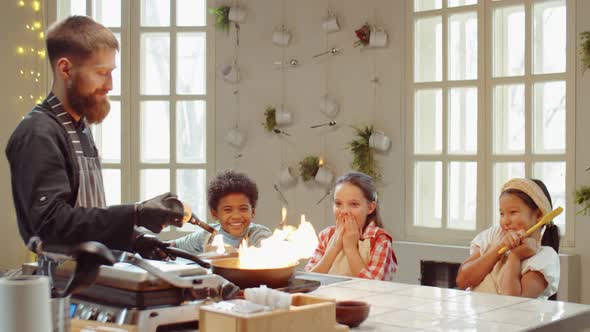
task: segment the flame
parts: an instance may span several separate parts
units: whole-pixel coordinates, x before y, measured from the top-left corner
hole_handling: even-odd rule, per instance
[[[322,167],[324,165],[324,161],[323,158],[320,158],[318,165],[320,167]]]
[[[312,224],[306,221],[303,214],[300,225],[296,228],[290,225],[286,225],[281,229],[275,229],[272,236],[261,241],[260,247],[249,246],[244,239],[238,250],[240,263],[240,268],[247,269],[279,268],[296,265],[300,259],[309,258],[313,253],[318,244],[317,234]]]
[[[213,239],[212,244],[211,242],[212,246],[213,246],[217,247],[216,252],[217,254],[221,255],[225,253],[225,244],[223,239],[223,235],[219,234],[217,234]]]
[[[282,223],[284,223],[286,219],[287,214],[287,210],[285,206],[283,206],[281,212],[282,217],[281,222]]]

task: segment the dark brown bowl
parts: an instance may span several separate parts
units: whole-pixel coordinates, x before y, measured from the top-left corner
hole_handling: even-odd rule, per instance
[[[370,306],[368,303],[361,301],[337,301],[336,304],[336,319],[338,323],[346,325],[350,327],[356,327],[366,320],[369,314]]]

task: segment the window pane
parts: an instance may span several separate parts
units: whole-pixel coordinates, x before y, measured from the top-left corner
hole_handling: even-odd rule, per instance
[[[121,0],[93,0],[93,16],[96,21],[102,24],[107,27],[121,27]]]
[[[418,19],[415,22],[414,54],[415,60],[414,78],[416,82],[437,81],[442,81],[442,28],[440,15],[434,17]]]
[[[179,101],[177,104],[176,127],[176,147],[177,161],[180,163],[206,163],[206,124],[205,101]]]
[[[442,150],[442,90],[438,89],[431,90],[417,90],[415,96],[415,106],[414,121],[415,127],[414,133],[415,154],[439,154]]]
[[[83,16],[87,15],[86,8],[86,0],[57,0],[57,20],[61,20],[71,15],[83,15]]]
[[[565,153],[566,125],[566,86],[564,81],[552,82],[538,83],[534,84],[533,98],[534,102],[533,107],[533,113],[534,129],[533,134],[534,148],[534,152],[539,153]]]
[[[493,95],[493,148],[495,154],[523,154],[525,141],[524,136],[525,126],[524,103],[524,85],[499,85],[494,88]]]
[[[170,169],[144,169],[140,171],[140,199],[143,200],[149,199],[164,193],[170,191]]]
[[[151,27],[156,26],[170,26],[170,0],[141,0],[141,26],[147,26]]]
[[[566,177],[566,166],[565,162],[541,162],[533,164],[533,177],[544,182],[550,194],[552,200],[553,208],[561,207],[566,208],[566,193],[565,189]],[[560,230],[561,235],[564,235],[566,230],[565,219],[566,211],[554,219],[554,223],[558,225]]]
[[[448,188],[449,192],[448,203],[449,218],[448,223],[448,228],[454,229],[471,230],[476,230],[477,192],[477,162],[451,162],[449,165],[449,179]]]
[[[102,173],[107,206],[121,204],[121,171],[118,169],[103,169]]]
[[[121,95],[121,51],[123,47],[121,43],[121,37],[120,33],[115,33],[115,37],[116,37],[119,43],[119,48],[120,46],[119,52],[116,53],[116,66],[117,66],[113,72],[112,73],[112,88],[113,88],[109,94],[111,95],[115,95],[116,96]]]
[[[448,104],[448,135],[449,153],[462,154],[476,154],[478,141],[478,111],[477,88],[453,88],[449,89]]]
[[[442,7],[442,0],[414,0],[414,11],[417,12],[430,10],[439,9]]]
[[[194,33],[178,33],[177,42],[177,84],[176,88],[178,94],[204,94],[206,89],[206,76],[206,38],[204,32],[196,32]]]
[[[207,213],[207,196],[206,189],[207,185],[206,180],[206,171],[202,169],[179,169],[177,172],[177,194],[182,201],[188,203],[197,217],[205,222],[208,216]],[[183,226],[182,230],[189,231],[194,229],[194,226],[192,227]]]
[[[170,159],[170,136],[169,101],[146,101],[141,103],[140,123],[141,129],[140,145],[141,147],[141,161],[147,163],[167,163]]]
[[[477,0],[448,0],[448,7],[454,7],[470,5],[477,4]]]
[[[414,225],[419,226],[437,228],[441,228],[442,204],[442,162],[415,162],[414,183]]]
[[[494,8],[493,17],[493,71],[494,77],[512,76],[523,75],[524,71],[525,27],[525,23],[524,6],[520,5],[517,6]]]
[[[206,26],[206,0],[176,0],[176,12],[177,26]]]
[[[495,225],[499,224],[500,217],[499,216],[499,197],[501,193],[501,189],[505,183],[509,180],[513,178],[525,178],[525,164],[521,162],[502,162],[500,163],[495,163],[494,166],[493,181],[492,206],[493,206],[492,213],[492,220]]]
[[[95,142],[100,156],[103,163],[121,163],[121,116],[120,101],[110,101],[111,107],[108,115],[101,124],[91,126]]]
[[[141,68],[140,76],[141,94],[146,95],[168,95],[170,82],[170,38],[168,33],[143,33],[141,36]]]
[[[533,59],[534,73],[537,74],[561,72],[565,72],[566,66],[566,6],[564,0],[555,0],[551,1],[535,2],[533,6]]]
[[[477,75],[478,59],[477,55],[478,51],[478,33],[477,12],[468,12],[449,16],[448,29],[448,74],[450,80],[454,80],[477,79]]]

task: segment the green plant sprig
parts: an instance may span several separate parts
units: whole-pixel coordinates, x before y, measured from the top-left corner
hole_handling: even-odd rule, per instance
[[[306,156],[303,160],[299,162],[299,169],[300,175],[303,181],[308,181],[313,179],[317,173],[319,168],[319,157],[315,156]]]
[[[582,186],[574,192],[574,199],[576,204],[582,206],[582,210],[576,212],[580,215],[590,215],[590,186]]]
[[[590,31],[585,31],[580,33],[581,42],[580,47],[579,53],[581,57],[582,69],[583,74],[587,69],[590,69]]]
[[[267,131],[269,132],[273,132],[277,124],[276,121],[276,109],[272,106],[268,106],[265,111],[265,122],[263,123],[262,124]]]
[[[377,180],[380,176],[379,166],[374,157],[373,152],[369,145],[369,139],[373,132],[373,126],[366,126],[362,128],[354,127],[356,138],[349,142],[347,146],[353,154],[353,159],[351,166],[354,170],[365,173]]]
[[[209,13],[215,16],[215,27],[220,30],[228,32],[229,30],[229,23],[230,25],[229,16],[230,6],[224,5],[225,6],[213,7],[209,9]]]

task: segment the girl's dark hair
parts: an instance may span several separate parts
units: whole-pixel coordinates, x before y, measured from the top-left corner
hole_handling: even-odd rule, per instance
[[[549,246],[553,248],[556,252],[559,252],[560,235],[558,226],[552,222],[545,225],[545,230],[542,237],[541,241],[541,245],[545,246]],[[512,189],[508,189],[502,193],[502,195],[507,194],[515,195],[521,199],[531,210],[535,211],[539,209],[538,205],[533,201],[529,195],[520,190]],[[545,184],[541,180],[535,179],[530,179],[534,182],[539,186],[545,195],[548,199],[552,209],[552,200],[547,188]],[[546,211],[547,214],[551,211]]]
[[[258,200],[258,191],[256,183],[243,173],[239,173],[234,171],[228,170],[219,174],[209,183],[208,190],[208,204],[210,209],[216,210],[221,199],[226,196],[233,193],[239,193],[243,194],[247,197],[252,208],[255,208]]]
[[[338,178],[335,183],[335,187],[336,187],[344,183],[349,183],[356,186],[362,191],[365,198],[370,202],[375,202],[376,204],[375,210],[367,216],[367,221],[362,231],[366,228],[370,221],[374,222],[377,227],[383,228],[381,217],[379,211],[379,207],[377,193],[375,184],[372,178],[364,173],[351,171],[343,175]]]

